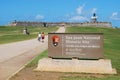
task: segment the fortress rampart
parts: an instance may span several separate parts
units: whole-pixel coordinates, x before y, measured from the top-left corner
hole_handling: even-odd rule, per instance
[[[112,27],[112,26],[111,22],[26,22],[18,21],[16,22],[12,22],[7,25],[10,26],[31,26],[35,27],[42,26],[40,27],[44,26],[42,27],[53,26],[81,26],[85,27],[86,26],[99,27]]]

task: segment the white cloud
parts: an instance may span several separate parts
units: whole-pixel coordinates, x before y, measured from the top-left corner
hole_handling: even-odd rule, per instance
[[[70,15],[68,14],[66,14],[65,17],[70,17]]]
[[[36,20],[40,20],[44,19],[44,16],[43,16],[39,14],[35,17]]]
[[[118,14],[118,12],[115,12],[111,15],[113,16],[117,16]]]
[[[120,15],[119,17],[118,12],[113,12],[110,18],[113,20],[120,20]]]
[[[68,14],[70,15],[66,15],[66,19],[67,17],[66,21],[67,19],[70,21],[89,21],[90,19],[90,15],[97,12],[97,8],[93,8],[90,10],[87,11],[83,8],[86,6],[84,2],[82,5],[81,5],[76,8],[76,13],[75,11],[73,15]]]
[[[74,16],[68,20],[73,21],[88,21],[88,19],[86,17],[82,16]]]
[[[86,18],[84,12],[85,2],[83,5],[76,8],[76,12],[75,15],[71,15],[71,17],[69,14],[69,20],[72,21],[88,21],[88,20],[87,16]]]
[[[97,8],[93,8],[91,11],[91,13],[96,13],[97,12]]]
[[[77,14],[81,14],[83,9],[83,8],[84,7],[80,6],[76,9],[77,13]]]
[[[78,15],[82,14],[84,6],[86,5],[84,3],[83,5],[78,7],[76,10],[77,14],[80,14]]]

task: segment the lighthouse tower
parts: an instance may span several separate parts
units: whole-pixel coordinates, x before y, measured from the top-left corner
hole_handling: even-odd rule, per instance
[[[91,20],[93,22],[97,22],[97,18],[96,13],[93,13],[93,17],[92,15]]]

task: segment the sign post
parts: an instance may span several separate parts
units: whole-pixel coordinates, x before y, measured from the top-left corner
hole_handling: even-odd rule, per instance
[[[103,59],[103,34],[101,33],[49,33],[48,36],[48,57],[51,57],[49,58],[44,58],[40,60],[38,66],[36,70],[39,71],[48,71],[65,72],[72,72],[87,73],[91,73],[108,74],[117,74],[116,69],[112,68],[111,61],[107,59]],[[67,58],[72,58],[70,59],[65,59]],[[73,59],[75,58],[80,58],[78,59]]]

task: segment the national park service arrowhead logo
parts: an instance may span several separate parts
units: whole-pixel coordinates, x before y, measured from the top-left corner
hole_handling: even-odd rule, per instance
[[[53,35],[55,36],[52,36],[52,42],[55,47],[59,45],[60,39],[61,38],[57,35]]]

